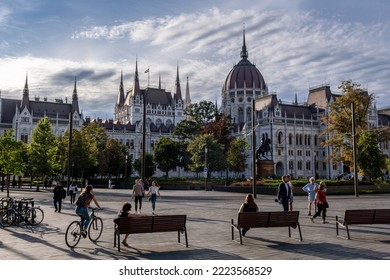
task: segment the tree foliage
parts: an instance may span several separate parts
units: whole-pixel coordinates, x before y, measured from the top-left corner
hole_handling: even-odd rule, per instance
[[[245,170],[247,166],[246,161],[249,156],[247,152],[248,144],[245,140],[239,137],[236,137],[232,142],[227,154],[227,160],[229,164],[229,169],[236,173],[237,173],[245,171]]]
[[[110,179],[112,175],[118,176],[120,173],[124,174],[125,165],[126,157],[125,159],[126,153],[126,148],[124,145],[113,139],[109,139],[106,144],[105,148],[102,152],[100,158],[99,170],[101,175],[107,175]]]
[[[353,164],[352,155],[352,119],[351,104],[354,103],[355,107],[355,117],[357,140],[359,142],[359,135],[368,128],[367,116],[373,104],[374,96],[363,89],[357,84],[349,80],[347,81],[343,81],[339,88],[342,90],[343,94],[332,103],[330,105],[329,113],[323,117],[322,121],[325,126],[325,129],[321,136],[324,137],[323,146],[332,148],[328,160],[345,161],[343,162]]]
[[[154,162],[153,155],[146,153],[145,158],[145,177],[148,178],[152,177],[155,173],[156,167],[156,163]],[[134,160],[134,168],[141,176],[142,161],[142,157],[140,157]]]
[[[16,141],[12,130],[5,130],[0,138],[0,172],[4,174],[11,175],[21,175],[26,169],[27,152],[27,148],[24,143],[20,142],[21,141]]]
[[[155,149],[154,158],[158,168],[162,171],[166,173],[166,177],[168,177],[168,173],[169,171],[174,169],[178,166],[179,162],[179,144],[171,139],[172,138],[164,137],[158,141]]]
[[[58,146],[58,142],[57,138],[52,131],[51,124],[47,116],[39,121],[37,125],[32,134],[32,141],[29,146],[29,166],[32,172],[33,176],[42,177],[46,176],[50,176],[58,174],[60,170]]]
[[[386,169],[386,158],[381,151],[378,146],[378,137],[376,132],[370,131],[365,131],[360,134],[358,144],[358,150],[359,150],[357,159],[359,168],[363,175],[371,180],[383,176],[383,170]]]
[[[207,149],[207,164],[208,172],[221,171],[226,169],[226,157],[224,153],[224,146],[215,139],[212,134],[204,134],[200,135],[189,142],[188,149],[191,155],[191,162],[189,166],[191,171],[198,172],[202,171],[205,166],[206,160],[206,147]]]

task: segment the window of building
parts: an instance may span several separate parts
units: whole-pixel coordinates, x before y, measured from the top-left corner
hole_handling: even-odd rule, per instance
[[[283,133],[281,132],[279,132],[277,136],[278,140],[278,144],[282,144],[283,140]]]
[[[294,162],[295,161],[291,160],[289,162],[289,169],[292,170],[294,169]]]
[[[288,140],[289,138],[288,142],[289,140],[289,145],[292,145],[293,143],[293,136],[291,132],[288,137],[289,137]]]
[[[306,170],[311,170],[311,161],[306,161]]]
[[[298,161],[297,164],[297,168],[298,170],[302,170],[302,161]]]
[[[157,129],[158,127],[159,129],[162,123],[161,119],[157,119],[156,122]]]
[[[314,146],[317,146],[318,140],[318,138],[316,134],[314,137]]]
[[[311,151],[306,151],[306,156],[308,156],[309,157],[311,153],[309,152]]]

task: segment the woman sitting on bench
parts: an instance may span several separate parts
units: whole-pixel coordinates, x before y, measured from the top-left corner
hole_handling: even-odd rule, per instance
[[[259,212],[259,209],[256,203],[255,202],[252,194],[247,194],[245,198],[244,202],[241,206],[239,210],[239,213],[244,212]],[[242,236],[245,236],[246,232],[251,228],[242,228],[241,231]]]

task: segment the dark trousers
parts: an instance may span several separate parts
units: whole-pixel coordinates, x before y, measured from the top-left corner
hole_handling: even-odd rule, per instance
[[[317,211],[314,215],[313,218],[315,218],[321,215],[321,211],[322,213],[322,219],[325,220],[326,216],[326,208],[323,204],[319,203],[317,205]]]
[[[70,192],[70,201],[72,205],[75,201],[76,193],[71,191]]]
[[[62,200],[63,199],[56,200],[58,199],[54,199],[55,212],[56,211],[61,212]],[[57,206],[58,203],[58,208]]]
[[[143,196],[135,196],[135,211],[137,211],[138,207],[138,202],[139,204],[139,208],[141,211],[142,205],[142,200]]]
[[[282,197],[282,201],[283,211],[289,211],[289,198],[285,197],[287,198]]]

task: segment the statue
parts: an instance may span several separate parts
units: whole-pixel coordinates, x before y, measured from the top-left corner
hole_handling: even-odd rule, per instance
[[[270,152],[271,152],[271,158],[272,160],[272,152],[271,139],[263,137],[260,146],[256,152],[256,158],[258,161],[265,160],[270,160],[270,158],[267,157],[267,153]]]

